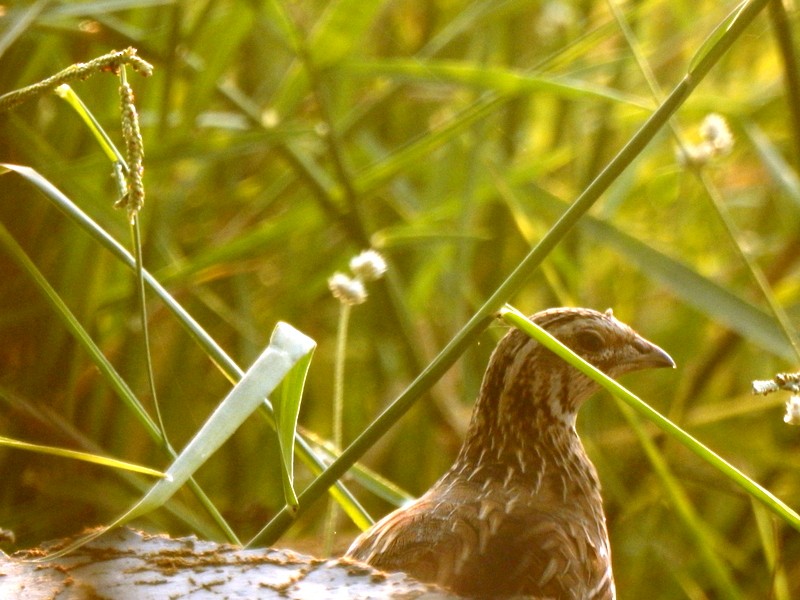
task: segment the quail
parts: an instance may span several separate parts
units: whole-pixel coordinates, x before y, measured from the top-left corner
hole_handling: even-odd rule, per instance
[[[421,581],[435,583],[462,596],[477,598],[527,597],[564,600],[607,600],[616,598],[608,536],[598,477],[575,430],[576,414],[582,403],[598,388],[597,384],[522,332],[512,328],[499,343],[489,361],[464,443],[452,467],[418,500],[389,514],[353,542],[346,555],[386,571],[403,571]],[[610,310],[604,313],[584,308],[555,308],[534,314],[531,319],[611,378],[639,369],[676,366],[670,355],[615,318]]]

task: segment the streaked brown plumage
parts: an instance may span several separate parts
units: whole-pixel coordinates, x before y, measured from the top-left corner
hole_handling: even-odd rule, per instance
[[[597,475],[574,428],[578,409],[598,385],[518,330],[512,330],[501,340],[490,359],[464,444],[452,468],[415,503],[393,512],[356,539],[346,555],[387,571],[403,571],[422,581],[436,583],[461,595],[484,598],[520,595],[556,599],[585,600],[615,599],[608,537]],[[605,373],[615,377],[630,371],[654,367],[675,367],[671,357],[611,315],[587,309],[561,308],[539,312],[530,318]]]

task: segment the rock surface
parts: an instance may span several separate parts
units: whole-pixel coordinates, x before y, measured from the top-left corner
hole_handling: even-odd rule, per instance
[[[71,540],[55,542],[9,556],[0,553],[0,598],[51,599],[89,599],[240,598],[316,600],[325,599],[405,599],[446,600],[456,598],[433,587],[419,583],[400,573],[385,573],[346,559],[320,559],[281,549],[245,549],[230,545],[204,541],[191,537],[175,539],[125,528],[112,531],[70,554],[55,560],[40,562],[47,554],[67,545]]]

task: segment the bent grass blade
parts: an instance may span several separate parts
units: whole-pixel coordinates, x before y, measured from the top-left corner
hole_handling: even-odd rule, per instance
[[[161,506],[171,498],[180,488],[219,448],[277,387],[292,369],[310,355],[316,345],[314,341],[288,324],[280,322],[275,327],[268,346],[246,372],[240,381],[229,393],[167,470],[165,478],[158,482],[134,505],[111,524],[92,533],[40,560],[51,560],[69,553],[98,537],[110,529],[120,526]]]

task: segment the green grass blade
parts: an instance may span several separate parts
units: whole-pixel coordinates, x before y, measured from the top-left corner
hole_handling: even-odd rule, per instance
[[[636,266],[642,273],[663,285],[685,301],[713,319],[774,354],[792,360],[795,356],[793,348],[782,330],[770,315],[701,274],[686,264],[665,254],[607,222],[587,215],[578,226],[601,243],[616,250],[631,264]],[[564,207],[565,203],[542,191],[533,196],[534,204],[515,202],[513,208],[515,213],[533,219],[536,210],[556,213]]]
[[[55,205],[115,256],[130,269],[135,270],[135,262],[133,256],[74,203],[37,172],[29,167],[0,163],[0,173],[10,171],[17,173],[36,187]],[[240,368],[199,324],[147,270],[143,270],[143,279],[175,315],[192,337],[233,384],[241,379],[243,372]],[[336,483],[337,490],[331,492],[346,512],[360,528],[372,520],[342,483]],[[328,465],[316,456],[308,443],[299,434],[296,439],[301,460],[314,472],[322,472]],[[270,424],[276,427],[272,406],[269,400],[265,400],[263,413]],[[229,527],[225,527],[226,534],[233,540],[235,536]],[[204,505],[211,511],[210,502],[204,501]],[[158,428],[153,422],[156,433]]]
[[[714,580],[720,597],[735,600],[742,598],[734,582],[729,569],[714,550],[714,543],[701,518],[693,506],[688,495],[671,471],[660,449],[647,433],[641,423],[636,417],[630,407],[614,397],[623,415],[637,438],[662,485],[676,514],[693,540],[699,558],[703,565],[703,570]]]
[[[402,172],[411,165],[425,160],[434,150],[453,138],[481,119],[485,118],[494,113],[498,107],[509,100],[509,96],[499,96],[488,92],[484,98],[480,99],[440,126],[394,153],[385,160],[373,165],[357,176],[355,183],[356,191],[362,195],[368,194],[392,177]]]
[[[587,219],[582,226],[622,254],[642,271],[714,320],[719,322],[770,352],[791,361],[795,356],[793,347],[773,318],[764,311],[722,287],[680,261],[671,258],[609,224],[598,220]]]
[[[218,9],[207,12],[192,40],[196,47],[198,70],[193,83],[191,95],[187,96],[183,105],[181,127],[184,132],[196,127],[197,118],[208,105],[217,85],[224,77],[232,56],[242,52],[241,47],[253,25],[253,11],[247,4],[236,7],[229,5],[219,5]],[[225,35],[220,35],[219,31],[224,31]]]
[[[163,509],[172,515],[192,531],[208,539],[215,539],[220,529],[216,523],[209,523],[197,509],[181,500],[173,498]],[[45,418],[52,423],[54,430],[65,434],[67,439],[84,451],[96,456],[103,456],[106,452],[97,443],[69,425],[63,416],[56,413],[48,413]],[[42,407],[23,398],[4,387],[0,386],[0,406],[8,408],[28,418],[36,419]],[[115,470],[114,474],[123,482],[138,493],[143,495],[152,485],[150,478],[146,480],[132,472],[125,470]]]
[[[136,396],[57,293],[13,238],[4,226],[0,223],[0,243],[23,271],[27,272],[65,326],[87,353],[111,387],[128,408],[134,413],[152,439],[174,456],[174,451],[167,441],[163,438],[160,430]],[[238,541],[236,535],[199,485],[193,480],[189,483],[192,491],[220,528],[232,542]],[[12,165],[0,165],[0,174],[4,168]]]
[[[361,531],[366,530],[375,522],[363,507],[347,488],[338,481],[337,484],[329,489],[330,496],[337,502],[344,512]],[[314,475],[318,475],[324,471],[315,465],[309,467]],[[246,545],[251,546],[252,541]],[[373,486],[378,484],[373,481]],[[299,499],[298,503],[295,507],[299,505]]]
[[[351,75],[373,77],[385,77],[413,83],[452,84],[495,92],[501,95],[513,95],[542,93],[565,99],[578,100],[597,99],[652,110],[652,101],[626,94],[613,89],[573,79],[520,72],[496,66],[477,65],[469,62],[404,59],[386,59],[378,61],[355,61],[344,63],[339,71],[344,75]]]
[[[297,498],[294,486],[294,440],[297,434],[297,424],[305,381],[313,354],[314,347],[295,364],[281,383],[274,406],[277,423],[277,432],[282,462],[282,480],[287,505],[291,507],[297,507]]]
[[[71,312],[63,301],[26,255],[6,229],[0,225],[0,241],[23,269],[28,272],[37,286],[43,293],[65,326],[87,352],[109,384],[126,405],[137,417],[153,440],[166,449],[169,454],[174,457],[175,453],[139,400]],[[128,260],[131,268],[135,268],[134,260],[129,253],[58,190],[34,170],[16,165],[0,164],[0,174],[9,171],[17,173],[35,186],[67,213],[77,215],[81,222],[88,221],[90,231]],[[236,543],[238,538],[209,498],[192,478],[190,485],[192,491],[230,541]],[[148,283],[158,285],[145,270],[145,279],[149,278]],[[162,288],[158,286],[173,304],[178,305]]]
[[[151,418],[142,404],[77,319],[57,293],[4,226],[0,222],[0,245],[21,269],[26,272],[64,325],[87,353],[102,374],[106,381],[134,414],[155,442],[164,444],[157,426]]]
[[[382,0],[335,0],[328,3],[325,10],[311,31],[303,51],[307,52],[315,68],[322,70],[329,68],[342,60],[356,48],[383,4]],[[289,68],[271,105],[279,115],[291,114],[309,89],[311,84],[302,60],[295,60]],[[301,38],[288,16],[278,20],[287,37],[296,43]],[[272,12],[286,16],[291,13],[281,0],[273,0]]]
[[[774,522],[768,510],[758,503],[753,502],[752,507],[762,547],[766,556],[766,560],[772,571],[772,590],[774,600],[791,600],[792,596],[789,586],[785,556],[781,556],[783,545],[774,526]]]
[[[97,16],[98,14],[111,13],[128,10],[137,9],[141,10],[148,7],[172,4],[175,0],[90,0],[90,1],[78,3],[67,3],[54,6],[47,12],[54,17],[81,16]]]
[[[354,480],[377,497],[382,499],[395,507],[399,507],[414,500],[414,496],[372,470],[357,463],[352,469],[350,473]],[[319,439],[315,436],[310,436],[310,440],[315,446],[318,452],[325,454],[330,462],[339,456],[340,452],[335,450],[329,442]]]
[[[744,0],[732,10],[726,18],[721,21],[718,25],[708,36],[695,53],[690,61],[689,71],[692,72],[706,60],[711,53],[716,51],[720,44],[731,29],[742,15],[748,3],[748,0]]]
[[[313,340],[285,323],[279,323],[274,330],[269,344],[178,456],[167,471],[167,479],[157,483],[143,499],[123,517],[123,523],[160,506],[180,488],[186,481],[235,431],[263,402],[268,397],[296,363],[312,351],[315,345]]]
[[[660,106],[642,125],[628,142],[588,186],[549,231],[424,370],[388,408],[359,436],[346,448],[338,459],[300,495],[297,514],[301,513],[338,479],[401,417],[411,408],[420,395],[438,380],[491,321],[491,316],[521,288],[544,259],[628,166],[635,160],[732,44],[765,6],[768,0],[754,0],[718,41],[673,90]],[[254,539],[269,544],[276,540],[291,524],[295,513],[284,507]]]
[[[668,436],[683,445],[722,474],[733,483],[740,487],[749,495],[760,502],[786,523],[800,532],[800,515],[769,491],[754,481],[703,444],[659,413],[621,385],[584,360],[518,311],[512,307],[506,305],[500,312],[502,318],[512,325],[518,328],[598,383],[602,387],[621,400],[640,416],[653,423]]]
[[[75,541],[62,549],[48,556],[43,560],[51,560],[69,553],[101,535],[106,531],[129,522],[160,507],[169,500],[263,402],[275,389],[294,366],[314,349],[315,342],[286,323],[277,323],[268,346],[219,405],[169,467],[163,479],[155,484],[138,502],[111,524]]]
[[[92,134],[95,139],[111,162],[119,162],[127,171],[127,166],[125,160],[108,135],[89,109],[86,106],[80,98],[68,84],[62,84],[55,89],[55,93],[71,106],[83,121]]]
[[[89,453],[50,446],[30,443],[0,436],[0,446],[3,446],[82,461],[105,466],[116,469],[125,470],[161,478],[166,477],[166,474],[155,469],[120,460]]]
[[[309,40],[308,47],[313,62],[317,68],[325,68],[340,61],[357,48],[364,34],[372,24],[378,12],[384,4],[384,0],[334,0],[327,4],[325,11],[313,29]]]
[[[15,15],[9,14],[4,15],[5,22],[3,31],[0,35],[0,58],[4,54],[7,49],[32,25],[36,22],[37,18],[50,2],[50,0],[38,0],[31,5]]]
[[[753,123],[747,123],[744,128],[763,164],[779,188],[800,208],[800,179],[797,173],[786,161],[779,150],[757,125]]]

